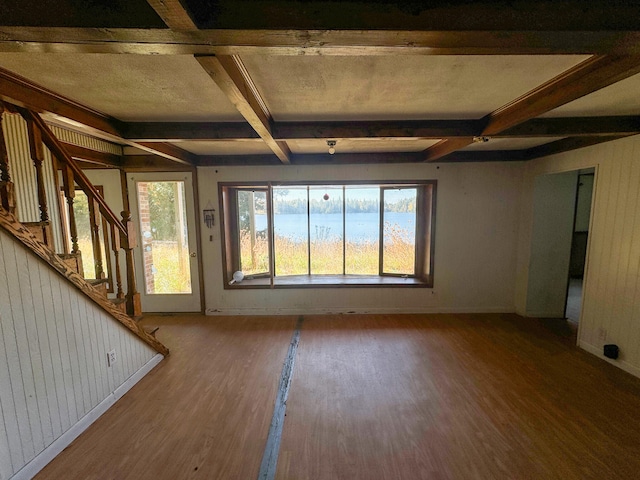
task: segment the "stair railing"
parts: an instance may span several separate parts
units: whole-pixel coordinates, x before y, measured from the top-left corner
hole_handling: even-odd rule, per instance
[[[42,164],[44,160],[43,144],[47,147],[56,161],[62,173],[62,190],[66,200],[68,229],[71,242],[71,250],[68,256],[76,260],[76,269],[82,274],[82,266],[78,242],[78,233],[74,203],[76,188],[82,190],[87,197],[88,202],[93,254],[94,254],[96,280],[106,279],[111,285],[116,294],[116,298],[120,299],[126,304],[126,313],[133,316],[141,315],[140,296],[136,287],[133,250],[136,245],[136,235],[135,228],[129,211],[121,211],[121,220],[115,215],[76,162],[38,114],[28,109],[0,102],[0,206],[14,214],[16,209],[14,186],[11,180],[6,144],[2,131],[2,110],[19,113],[27,123],[31,157],[36,171],[37,193],[40,211],[40,222],[36,224],[42,227],[42,231],[38,228],[37,236],[45,243],[51,246],[52,241]],[[122,275],[119,259],[120,250],[124,250],[127,284],[127,293],[123,288]],[[114,271],[107,280],[103,256],[103,251],[107,259],[107,265],[113,259]]]

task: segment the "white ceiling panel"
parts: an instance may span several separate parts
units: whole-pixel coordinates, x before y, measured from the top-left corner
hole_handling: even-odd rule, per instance
[[[374,153],[397,152],[418,152],[426,149],[438,142],[440,140],[434,139],[338,139],[335,148],[337,153]],[[289,147],[294,154],[312,153],[328,153],[328,146],[326,141],[321,139],[302,139],[298,140],[288,140],[287,143]]]
[[[562,139],[563,137],[530,137],[526,138],[492,138],[487,142],[473,143],[462,149],[464,151],[479,151],[502,150],[520,150],[534,147]]]
[[[267,145],[259,138],[254,140],[220,141],[190,141],[174,142],[173,144],[192,153],[199,155],[244,155],[271,154],[273,153]]]
[[[0,66],[46,88],[96,110],[125,121],[242,121],[243,119],[228,99],[193,57],[188,55],[169,56],[98,54],[16,53],[0,53]]]
[[[293,56],[242,56],[243,61],[276,121],[350,120],[437,119],[466,119],[479,118],[504,105],[587,58],[583,56],[558,56],[375,56],[363,57],[317,56],[313,57]]]

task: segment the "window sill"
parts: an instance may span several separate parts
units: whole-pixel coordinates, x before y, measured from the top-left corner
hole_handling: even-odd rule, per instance
[[[273,288],[279,289],[294,288],[324,288],[347,287],[414,287],[429,288],[430,286],[427,281],[417,278],[410,277],[382,276],[372,275],[370,276],[364,275],[296,275],[292,276],[275,277]],[[230,285],[225,285],[225,289],[258,289],[271,288],[270,278],[246,278],[241,283],[237,283]]]

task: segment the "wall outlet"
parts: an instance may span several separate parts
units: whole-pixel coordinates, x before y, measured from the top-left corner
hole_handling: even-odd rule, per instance
[[[117,357],[115,348],[107,353],[107,357],[108,367],[110,367],[117,362]]]
[[[598,337],[599,341],[604,342],[608,341],[607,340],[607,330],[601,327],[598,330]]]

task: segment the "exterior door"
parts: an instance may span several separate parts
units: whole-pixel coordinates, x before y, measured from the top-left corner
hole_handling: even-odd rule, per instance
[[[143,312],[197,312],[201,310],[196,231],[195,227],[196,217],[191,173],[179,172],[177,173],[144,173],[128,175],[130,204],[132,212],[132,218],[137,225],[138,244],[135,250],[136,274],[137,288],[140,293]]]

